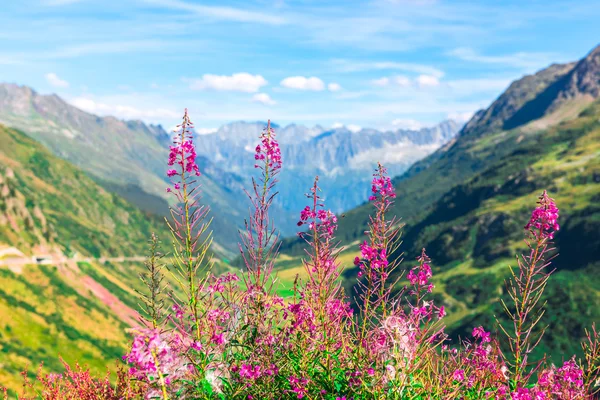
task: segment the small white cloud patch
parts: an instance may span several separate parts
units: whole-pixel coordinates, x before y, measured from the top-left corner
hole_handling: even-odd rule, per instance
[[[324,82],[320,79],[316,77],[293,76],[283,79],[280,83],[281,86],[287,88],[299,90],[318,91],[324,90],[325,86]]]
[[[264,93],[257,93],[252,97],[252,101],[266,105],[275,105],[276,103],[268,94]]]
[[[439,85],[440,83],[438,78],[432,75],[425,75],[423,74],[418,76],[416,80],[417,84],[421,87],[434,87]]]
[[[259,91],[261,87],[267,85],[266,79],[260,75],[253,75],[245,72],[229,75],[221,75],[205,74],[200,78],[190,80],[190,89],[195,90],[204,90],[229,91],[234,91],[250,93]]]
[[[342,88],[340,87],[342,86],[337,83],[329,83],[328,86],[327,85],[329,91],[334,92],[340,91]]]
[[[69,87],[69,83],[67,81],[60,78],[54,73],[47,73],[45,76],[46,80],[51,86],[59,88],[64,88]]]

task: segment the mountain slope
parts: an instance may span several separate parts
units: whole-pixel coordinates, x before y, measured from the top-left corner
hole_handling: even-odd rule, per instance
[[[164,225],[159,218],[148,215],[118,196],[106,191],[79,169],[52,154],[41,145],[21,132],[0,125],[0,220],[0,241],[30,252],[36,245],[48,248],[55,247],[62,251],[70,249],[94,256],[138,255],[144,254],[145,244],[153,230],[164,230]]]
[[[530,115],[531,119],[519,117],[520,124],[512,128],[518,130],[524,138],[541,134],[545,129],[562,121],[575,118],[599,95],[600,63],[600,45],[579,62],[562,65],[555,64],[544,70],[513,82],[507,90],[485,110],[479,111],[464,127],[456,138],[431,155],[416,163],[402,175],[394,179],[397,195],[397,199],[392,211],[401,216],[408,223],[421,214],[426,213],[428,208],[453,186],[470,178],[517,149],[520,142],[505,140],[508,131],[504,127],[505,122],[512,120],[511,126],[516,123],[513,117],[519,113],[524,116],[530,104],[536,104],[548,95],[547,88],[560,84],[561,90],[552,89],[557,97],[550,115],[543,111],[543,117],[539,119],[540,111]],[[360,237],[368,221],[369,205],[356,208],[346,213],[346,218],[340,222],[340,231],[345,241],[350,241]],[[584,83],[578,88],[572,88],[572,82],[578,80]],[[584,77],[579,71],[586,71]],[[554,118],[545,120],[549,115]]]
[[[405,221],[402,250],[408,267],[424,246],[434,262],[435,297],[450,310],[446,322],[454,339],[469,336],[472,327],[482,324],[490,328],[494,326],[494,315],[503,318],[498,299],[506,295],[502,282],[508,275],[508,265],[515,266],[514,255],[523,251],[524,226],[540,192],[546,188],[561,210],[561,230],[556,236],[557,257],[553,265],[559,269],[550,281],[546,295],[549,311],[543,321],[551,326],[539,352],[548,351],[556,362],[579,351],[578,344],[584,334],[582,329],[600,320],[600,272],[600,102],[595,84],[600,80],[597,48],[580,62],[551,68],[515,82],[487,109],[476,114],[455,139],[432,155],[417,163],[403,175],[394,180],[397,197],[391,211]],[[363,240],[372,206],[367,204],[349,212],[341,219],[337,236],[348,246],[341,259],[350,266],[344,274],[346,288],[352,289],[357,273],[351,261],[358,252],[358,243]],[[298,264],[301,245],[295,238],[284,243],[285,259],[280,275],[288,277]],[[505,130],[507,121],[516,121],[514,115],[523,115],[517,126]],[[546,98],[551,91],[557,97],[551,101]],[[533,113],[531,104],[541,105]]]
[[[11,84],[0,84],[0,123],[19,129],[44,145],[56,155],[78,166],[106,188],[123,196],[146,211],[166,214],[167,209],[161,207],[166,199],[170,201],[165,192],[167,181],[165,171],[170,137],[161,126],[147,125],[139,121],[124,121],[111,117],[99,117],[80,110],[55,95],[40,95],[28,87]],[[237,228],[242,222],[247,210],[244,202],[239,202],[239,195],[243,190],[243,183],[239,177],[221,169],[204,157],[200,157],[197,161],[205,173],[199,178],[203,188],[203,201],[211,206],[215,219],[213,225],[216,242],[231,251],[236,249]]]
[[[97,257],[139,256],[147,253],[147,241],[153,230],[167,238],[164,221],[143,212],[120,197],[105,190],[78,168],[54,155],[40,144],[21,132],[0,125],[0,250],[9,246],[19,249],[24,255],[10,249],[0,253],[0,385],[16,390],[23,384],[20,374],[28,365],[32,375],[43,360],[45,372],[64,370],[57,357],[62,356],[67,362],[88,364],[96,374],[104,374],[107,366],[114,370],[115,362],[125,351],[129,340],[126,329],[136,323],[137,297],[133,289],[141,289],[138,274],[142,268],[140,263],[80,261],[63,256],[77,253]],[[48,265],[32,265],[31,254],[47,257]]]

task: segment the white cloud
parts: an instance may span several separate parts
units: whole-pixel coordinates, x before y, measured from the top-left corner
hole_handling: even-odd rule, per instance
[[[370,81],[374,86],[385,87],[393,85],[403,87],[407,87],[411,86],[411,81],[408,77],[400,75],[390,77],[384,77]]]
[[[373,148],[356,155],[349,160],[349,163],[352,168],[362,168],[371,165],[375,159],[385,165],[402,164],[409,165],[435,151],[439,146],[438,144],[420,145],[416,145],[409,141],[404,141],[389,145],[382,148]]]
[[[510,54],[492,56],[479,54],[471,48],[465,47],[459,47],[448,52],[447,54],[465,61],[489,64],[497,64],[510,66],[519,68],[530,69],[542,68],[557,58],[557,55],[552,53],[532,52],[518,52]]]
[[[434,76],[422,74],[423,75],[419,75],[416,79],[417,84],[421,87],[432,87],[439,86],[440,83],[438,78]]]
[[[217,132],[219,130],[216,128],[195,128],[194,131],[197,135],[207,135],[212,134]]]
[[[341,86],[337,83],[329,83],[328,86],[327,85],[329,91],[334,92],[340,91],[342,89]]]
[[[324,90],[325,85],[323,81],[316,77],[293,76],[283,79],[280,83],[281,86],[288,88],[300,90],[320,91]]]
[[[141,119],[145,120],[174,119],[179,119],[182,113],[163,108],[151,108],[143,109],[127,105],[115,104],[109,104],[97,101],[88,97],[78,97],[68,101],[74,106],[91,113],[104,116],[109,115],[124,119]]]
[[[176,0],[144,0],[147,3],[176,10],[180,10],[194,13],[199,16],[212,18],[226,21],[249,22],[272,25],[281,25],[287,22],[285,18],[278,16],[239,8],[220,6],[212,6],[196,4],[192,4],[184,1]]]
[[[60,78],[54,73],[47,73],[45,76],[46,80],[51,86],[59,88],[64,88],[69,87],[69,83],[66,81]]]
[[[267,85],[268,82],[260,75],[254,75],[244,72],[240,73],[236,73],[230,76],[222,75],[204,74],[201,79],[190,79],[190,89],[195,90],[204,90],[208,89],[220,91],[234,91],[250,93],[254,92],[258,92],[261,87]]]
[[[411,85],[410,79],[404,76],[398,76],[394,77],[394,83],[402,87],[407,87]]]
[[[425,127],[425,125],[419,121],[412,119],[394,119],[391,123],[393,127],[400,129],[415,130],[419,130],[424,127]]]
[[[356,61],[341,59],[333,59],[331,62],[336,69],[341,72],[356,72],[376,70],[394,70],[431,75],[440,78],[444,76],[444,72],[437,68],[422,64],[395,62],[386,61],[380,62],[370,62]]]
[[[264,93],[256,93],[252,98],[253,101],[259,103],[266,105],[275,105],[276,103],[268,94]]]
[[[354,133],[359,132],[362,128],[361,126],[353,124],[350,124],[345,127],[350,131]]]
[[[390,79],[386,77],[382,77],[382,78],[372,80],[371,83],[376,86],[383,87],[388,86],[390,83]]]
[[[450,112],[452,113],[448,113],[447,118],[455,121],[460,123],[464,123],[470,120],[472,117],[474,113],[472,112]]]
[[[361,131],[362,127],[358,125],[352,124],[345,125],[345,124],[338,122],[336,122],[332,124],[331,128],[333,129],[337,129],[344,128],[351,132],[355,133]]]

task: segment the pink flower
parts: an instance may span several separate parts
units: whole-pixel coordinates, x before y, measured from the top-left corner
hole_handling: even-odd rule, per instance
[[[372,194],[369,198],[369,201],[373,201],[377,199],[378,194],[382,196],[382,198],[395,198],[396,196],[390,177],[385,175],[387,171],[385,168],[381,167],[380,171],[374,175],[371,188]]]
[[[544,191],[538,201],[538,206],[533,211],[530,220],[524,228],[531,231],[538,230],[541,236],[553,240],[554,232],[559,230],[558,218],[559,216],[559,211],[553,199],[549,197],[546,191]]]
[[[476,338],[480,338],[483,343],[487,343],[491,341],[490,332],[486,332],[483,328],[484,327],[480,326],[473,329],[472,336]]]
[[[446,315],[445,308],[446,307],[443,306],[439,307],[438,312],[438,318],[441,319]]]
[[[281,170],[282,162],[281,153],[279,145],[275,137],[275,133],[271,127],[269,121],[266,129],[262,132],[260,137],[261,141],[261,144],[257,145],[255,149],[255,160],[259,161],[265,160],[266,166],[273,171]],[[263,166],[256,164],[254,168],[264,168]]]
[[[461,382],[465,380],[464,370],[460,369],[457,369],[453,374],[453,379],[456,381]]]

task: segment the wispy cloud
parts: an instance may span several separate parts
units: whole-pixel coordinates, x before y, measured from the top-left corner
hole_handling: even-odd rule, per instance
[[[415,80],[419,87],[433,87],[441,85],[439,80],[436,76],[430,75],[421,74]]]
[[[68,101],[76,107],[88,112],[99,115],[110,115],[125,119],[139,119],[146,120],[151,119],[156,121],[158,119],[174,119],[179,118],[181,113],[169,109],[161,108],[140,108],[128,105],[111,103],[110,104],[98,101],[90,97],[77,97]]]
[[[421,122],[417,120],[413,119],[409,119],[397,118],[399,119],[394,119],[391,123],[392,126],[397,129],[418,130],[424,127],[425,125]]]
[[[332,92],[337,92],[341,90],[342,88],[340,84],[336,83],[329,83],[327,86],[328,90]]]
[[[204,74],[201,78],[193,79],[187,79],[190,83],[190,89],[195,90],[204,90],[229,91],[245,92],[249,93],[253,92],[257,92],[268,83],[264,77],[260,75],[253,75],[249,73],[244,72],[231,75],[222,75]]]
[[[69,82],[58,77],[57,74],[50,72],[52,73],[49,73],[45,74],[45,78],[48,83],[52,86],[58,88],[65,88],[69,87]]]
[[[144,0],[145,3],[174,10],[190,12],[202,16],[226,21],[241,22],[248,22],[271,25],[281,25],[287,22],[285,18],[276,15],[260,12],[240,8],[221,6],[211,6],[196,4],[178,0]]]
[[[423,64],[386,61],[367,62],[363,61],[356,61],[341,59],[335,59],[330,61],[331,66],[339,72],[358,72],[384,70],[395,70],[430,75],[439,78],[444,77],[444,72],[437,68]]]
[[[212,134],[217,132],[219,130],[216,128],[195,128],[194,131],[197,135],[207,135]]]
[[[460,123],[465,123],[471,119],[474,113],[469,111],[467,112],[456,112],[448,113],[447,118],[456,121]]]
[[[256,93],[252,98],[253,101],[259,103],[266,105],[274,105],[277,103],[266,93]]]
[[[513,67],[527,69],[541,68],[549,64],[552,60],[556,60],[558,57],[555,53],[533,52],[518,52],[509,54],[497,55],[483,55],[468,47],[460,47],[452,50],[447,53],[449,55],[465,61],[488,64],[496,64]]]

